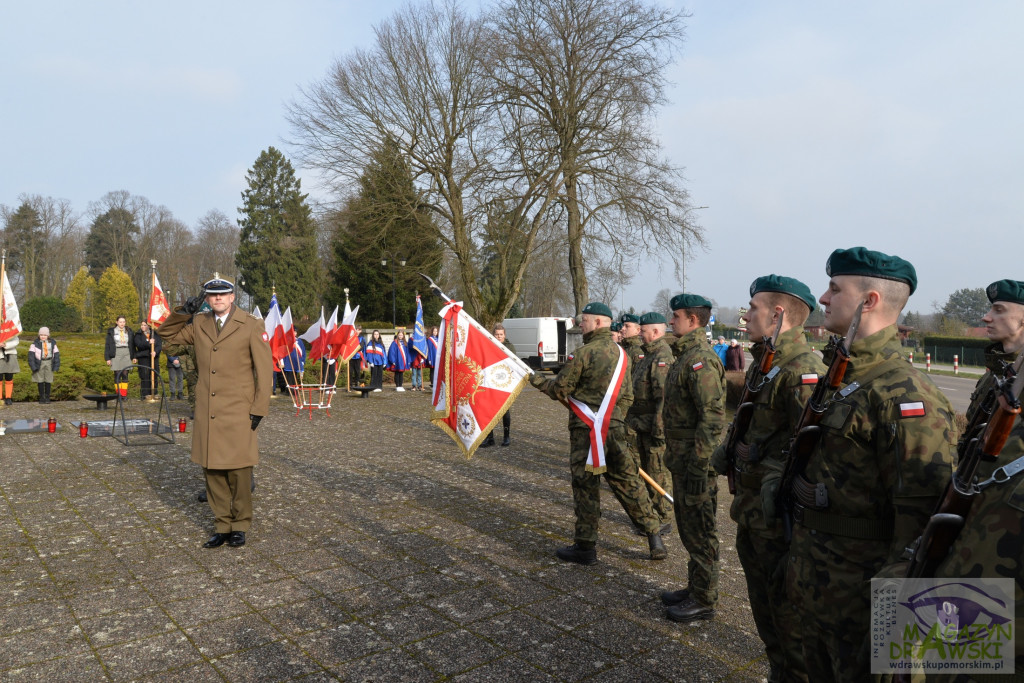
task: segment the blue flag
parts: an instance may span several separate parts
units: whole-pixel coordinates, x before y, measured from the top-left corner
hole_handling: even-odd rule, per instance
[[[274,292],[270,301],[269,311],[270,310],[277,308],[280,315],[280,310],[278,301],[276,296],[276,292]]]
[[[423,311],[421,299],[417,294],[416,299],[417,308],[416,313],[415,326],[413,331],[411,347],[422,357],[426,358],[428,354],[427,342],[423,322]]]

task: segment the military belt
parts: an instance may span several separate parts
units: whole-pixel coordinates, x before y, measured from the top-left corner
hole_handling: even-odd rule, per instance
[[[696,429],[690,428],[671,429],[665,428],[665,435],[667,439],[689,439],[694,437],[696,433]]]
[[[794,505],[793,517],[794,521],[809,529],[836,535],[865,540],[891,540],[894,532],[894,523],[890,520],[878,520],[846,517],[826,512],[810,509],[798,503]]]
[[[629,409],[628,413],[631,415],[638,415],[653,414],[657,412],[657,408],[656,404],[646,404],[646,402],[640,404],[634,403]]]

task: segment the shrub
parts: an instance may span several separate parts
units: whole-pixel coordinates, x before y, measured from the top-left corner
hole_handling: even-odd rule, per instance
[[[20,310],[20,314],[23,330],[37,330],[41,327],[46,326],[50,328],[51,334],[55,332],[80,332],[83,324],[79,312],[73,307],[56,297],[36,297],[26,301]]]

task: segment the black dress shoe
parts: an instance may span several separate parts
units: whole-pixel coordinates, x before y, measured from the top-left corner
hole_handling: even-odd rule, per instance
[[[240,547],[246,544],[246,536],[245,532],[239,531],[232,531],[229,536],[227,543],[229,547]]]
[[[586,549],[580,548],[578,544],[573,545],[557,549],[556,556],[561,560],[571,562],[583,565],[594,565],[597,561],[595,548]]]
[[[510,437],[506,435],[503,440],[501,444],[501,446],[506,447],[510,445]]]
[[[207,542],[203,544],[203,548],[216,548],[222,545],[229,540],[230,533],[214,533]]]
[[[196,499],[200,502],[208,502],[208,499],[207,492],[204,490],[198,494]]]
[[[688,600],[690,593],[689,588],[675,591],[665,591],[661,593],[661,601],[666,606],[673,606],[678,605]]]
[[[678,605],[666,608],[666,617],[674,622],[685,623],[697,620],[709,620],[714,617],[715,611],[713,608],[704,606],[697,602],[692,598]]]

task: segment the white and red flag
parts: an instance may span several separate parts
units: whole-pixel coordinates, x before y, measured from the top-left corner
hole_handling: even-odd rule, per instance
[[[264,320],[265,331],[272,352],[275,368],[279,368],[282,360],[291,352],[295,342],[295,333],[289,306],[281,316],[279,306],[272,306],[269,310],[267,316]]]
[[[152,276],[152,285],[150,299],[149,320],[153,327],[159,327],[169,315],[170,311],[167,300],[154,269]]]
[[[5,263],[0,266],[0,343],[6,342],[18,336],[22,330],[19,311],[10,282],[6,274]]]
[[[331,342],[331,357],[349,361],[359,350],[359,339],[354,330],[356,316],[359,309],[358,304],[354,310],[350,308],[347,300],[342,321],[332,335]]]
[[[324,311],[322,307],[320,318],[303,333],[299,338],[309,343],[311,347],[307,360],[312,361],[321,357],[326,346],[326,335],[327,329],[324,317]],[[322,337],[325,341],[320,341]]]
[[[450,302],[439,312],[442,319],[439,334],[441,345],[438,355],[432,399],[433,410],[431,421],[452,437],[469,458],[510,407],[524,386],[530,369],[463,310],[461,303]]]

